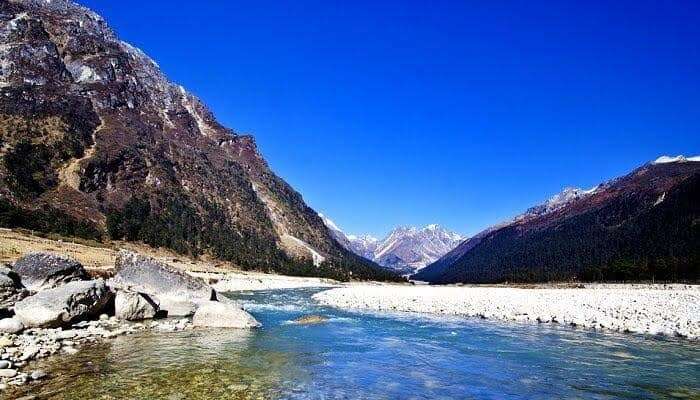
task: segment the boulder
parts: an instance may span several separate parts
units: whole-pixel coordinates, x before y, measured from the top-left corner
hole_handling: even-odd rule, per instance
[[[116,292],[115,301],[115,316],[120,319],[132,321],[154,318],[157,314],[159,310],[159,302],[157,298],[141,293],[121,290]]]
[[[194,315],[195,312],[199,304],[206,301],[200,300],[192,300],[187,298],[183,298],[168,296],[160,298],[160,309],[169,317],[186,317]]]
[[[210,301],[201,304],[195,313],[193,319],[193,325],[197,327],[239,328],[253,328],[262,326],[255,318],[240,307],[227,303],[223,303],[215,301]]]
[[[21,279],[22,285],[28,289],[35,292],[47,289],[55,288],[68,282],[86,280],[87,274],[84,268],[78,261],[49,253],[29,253],[15,262],[13,270]]]
[[[112,294],[108,289],[103,279],[89,281],[74,281],[55,288],[42,291],[15,304],[15,314],[26,327],[57,327],[69,324],[76,321],[98,315],[111,298]]]
[[[24,328],[24,324],[19,319],[15,318],[5,318],[0,320],[0,333],[8,333],[13,334],[21,332]]]
[[[184,272],[152,258],[143,256],[129,251],[121,250],[118,255],[115,264],[116,275],[110,282],[111,286],[124,290],[134,291],[157,297],[160,301],[160,309],[166,312],[170,316],[184,316],[191,315],[198,304],[204,302],[217,299],[216,292],[201,279],[191,276]]]

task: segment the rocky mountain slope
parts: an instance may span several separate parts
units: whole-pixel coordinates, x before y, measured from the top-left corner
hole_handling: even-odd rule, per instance
[[[187,90],[168,81],[156,63],[139,50],[118,39],[99,15],[67,0],[16,0],[0,2],[0,225],[93,238],[127,239],[195,255],[206,252],[246,268],[259,268],[294,274],[321,275],[343,278],[392,278],[372,263],[358,257],[337,243],[316,213],[305,204],[301,196],[271,171],[250,136],[240,135],[219,124],[204,104]]]
[[[368,235],[357,236],[353,235],[347,235],[331,220],[327,216],[320,215],[324,222],[329,228],[339,242],[354,253],[379,264],[402,275],[410,275],[437,260],[460,244],[465,238],[456,233],[445,229],[435,224],[429,225],[423,228],[407,227],[399,227],[394,229],[384,239],[378,239]]]
[[[508,222],[491,227],[463,243],[451,252],[413,276],[414,279],[437,283],[568,280],[700,280],[700,157],[668,157],[664,156],[633,171],[628,175],[614,179],[589,190],[569,189]]]

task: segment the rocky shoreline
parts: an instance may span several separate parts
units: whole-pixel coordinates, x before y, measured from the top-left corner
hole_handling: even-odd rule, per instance
[[[0,386],[0,390],[47,378],[47,372],[31,369],[31,361],[55,354],[74,354],[82,345],[147,330],[173,332],[196,328],[254,328],[261,325],[237,303],[219,294],[203,280],[154,259],[122,250],[115,260],[115,275],[108,279],[91,279],[81,264],[74,260],[50,253],[29,253],[12,264],[0,268]]]
[[[319,303],[341,308],[393,312],[410,312],[540,323],[559,323],[578,327],[622,332],[687,338],[693,340],[700,338],[700,287],[696,285],[586,285],[580,288],[523,288],[488,286],[449,287],[363,284],[355,284],[318,293],[312,297]]]

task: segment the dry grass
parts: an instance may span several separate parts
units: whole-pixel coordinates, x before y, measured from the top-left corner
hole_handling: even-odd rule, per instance
[[[96,275],[108,274],[113,267],[115,258],[119,249],[126,249],[159,259],[177,268],[188,271],[207,272],[225,272],[237,270],[231,264],[204,257],[196,260],[172,252],[166,249],[156,249],[139,243],[117,242],[119,241],[103,243],[72,238],[65,238],[49,235],[45,237],[34,235],[26,231],[0,228],[0,263],[10,263],[15,261],[23,255],[30,252],[51,252],[71,257],[79,261],[92,273]]]

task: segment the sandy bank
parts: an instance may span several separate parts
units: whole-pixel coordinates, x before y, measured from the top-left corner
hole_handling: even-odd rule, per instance
[[[539,288],[533,289],[485,286],[448,287],[395,285],[372,285],[356,284],[319,293],[313,296],[319,303],[342,308],[442,314],[505,320],[560,323],[588,328],[640,333],[687,337],[693,339],[700,339],[700,286],[673,285],[666,287],[659,285],[589,285],[584,288]]]
[[[340,286],[339,282],[330,279],[307,277],[299,277],[271,274],[256,272],[232,272],[221,273],[197,272],[189,272],[191,275],[202,278],[212,286],[217,292],[247,291],[302,288],[311,287],[331,287]]]

